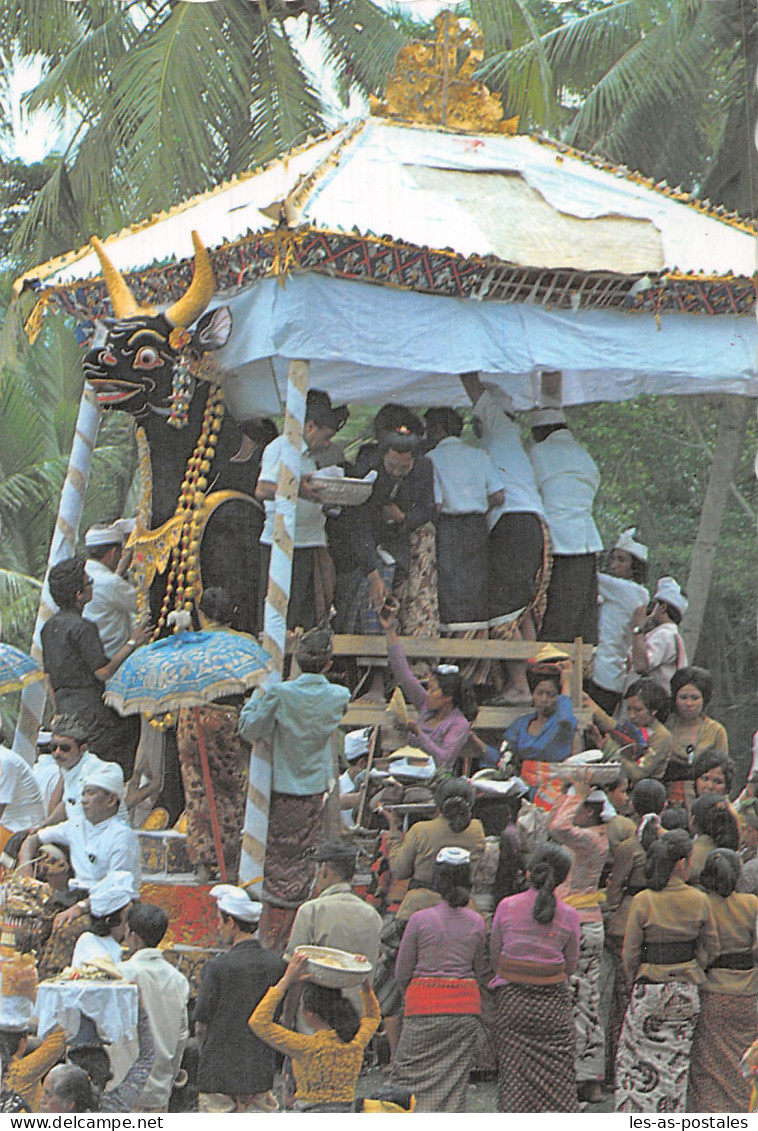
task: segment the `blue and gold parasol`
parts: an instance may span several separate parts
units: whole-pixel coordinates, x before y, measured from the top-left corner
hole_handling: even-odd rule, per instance
[[[0,643],[0,695],[21,690],[35,681],[43,679],[45,674],[36,661],[22,651],[7,643]]]
[[[269,656],[252,636],[230,630],[216,631],[182,632],[139,648],[125,660],[113,677],[106,683],[104,700],[122,715],[138,714],[157,715],[184,707],[198,706],[228,695],[240,694],[259,683],[268,672]]]

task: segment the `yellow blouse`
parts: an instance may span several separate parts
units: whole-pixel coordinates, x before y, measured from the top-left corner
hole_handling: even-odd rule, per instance
[[[333,1029],[321,1030],[311,1035],[300,1034],[274,1022],[273,1017],[284,995],[275,985],[269,989],[249,1019],[249,1026],[258,1037],[278,1050],[291,1057],[296,1084],[296,1098],[304,1103],[351,1102],[355,1099],[355,1089],[362,1063],[364,1051],[380,1022],[380,1008],[373,991],[360,990],[363,1013],[357,1034],[349,1043],[342,1042]]]

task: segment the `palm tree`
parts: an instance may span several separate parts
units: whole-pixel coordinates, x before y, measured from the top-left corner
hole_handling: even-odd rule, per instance
[[[0,0],[0,49],[43,58],[44,72],[30,99],[30,108],[74,108],[79,123],[64,154],[17,232],[14,247],[27,264],[41,261],[87,240],[93,231],[107,232],[136,221],[276,155],[324,129],[329,112],[296,45],[310,31],[343,92],[379,93],[407,33],[370,0],[215,0],[211,4],[169,0],[101,0],[97,3],[57,0]]]
[[[39,340],[26,353],[21,364],[4,370],[0,391],[0,601],[4,639],[25,649],[29,646],[61,488],[66,472],[82,383],[80,351],[70,325],[60,319],[50,320]],[[136,469],[131,421],[123,414],[114,414],[103,421],[94,456],[85,502],[83,524],[111,519],[123,514]]]
[[[758,159],[750,123],[755,121],[758,102],[754,80],[758,58],[758,28],[755,6],[744,0],[615,0],[579,14],[572,10],[561,24],[542,35],[539,44],[512,38],[495,46],[481,69],[482,78],[518,98],[539,65],[547,106],[552,97],[561,108],[563,140],[671,184],[684,184],[698,194],[743,214],[754,214],[757,205]],[[550,125],[548,117],[531,114],[531,126]],[[477,4],[498,6],[498,0],[471,0]]]

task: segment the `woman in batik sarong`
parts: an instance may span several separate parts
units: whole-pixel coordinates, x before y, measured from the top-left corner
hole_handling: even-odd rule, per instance
[[[463,848],[444,847],[437,853],[433,883],[442,900],[438,905],[412,914],[403,935],[396,964],[396,978],[405,995],[404,1017],[399,1044],[394,1057],[392,1075],[395,1084],[412,1088],[416,1098],[416,1112],[466,1112],[469,1075],[476,1054],[481,1007],[478,977],[484,979],[486,930],[482,915],[468,907],[471,891],[470,866],[471,854]]]
[[[707,894],[718,932],[720,952],[706,972],[706,979],[701,989],[701,1009],[694,1035],[690,1063],[688,1110],[696,1112],[745,1112],[749,1108],[750,1084],[740,1073],[740,1061],[746,1049],[755,1038],[758,991],[756,920],[758,913],[758,899],[755,895],[736,891],[742,872],[741,862],[735,852],[718,848],[706,858],[700,881]]]
[[[576,969],[579,953],[580,921],[576,910],[555,897],[555,889],[567,878],[572,861],[568,850],[548,841],[531,859],[528,870],[529,890],[502,900],[494,915],[490,943],[490,957],[496,975],[489,985],[495,996],[495,1037],[498,1066],[498,1110],[503,1112],[578,1111],[575,1069],[575,1030],[570,989],[566,980]]]
[[[580,951],[576,972],[569,978],[576,1031],[576,1075],[580,1098],[596,1104],[602,1097],[602,1081],[605,1075],[603,1026],[600,1017],[600,974],[604,937],[598,884],[609,854],[608,837],[602,820],[607,800],[602,790],[591,788],[589,777],[586,772],[575,781],[572,793],[566,795],[551,811],[548,818],[548,830],[553,839],[569,848],[573,857],[569,876],[557,889],[557,896],[577,910],[580,922]]]
[[[719,953],[719,937],[707,894],[687,884],[693,842],[683,829],[669,831],[653,843],[647,853],[645,873],[649,888],[633,897],[628,918],[622,955],[627,979],[634,984],[621,1035],[616,1063],[616,1110],[626,1112],[674,1113],[686,1110],[691,1043],[700,1010],[699,987],[706,981],[705,973]]]
[[[666,803],[666,790],[661,781],[650,778],[644,778],[635,784],[631,794],[632,809],[637,827],[627,836],[617,841],[609,837],[612,863],[605,890],[604,921],[605,934],[604,947],[612,968],[611,974],[612,986],[609,1012],[605,1028],[606,1086],[612,1091],[615,1081],[615,1062],[618,1043],[632,988],[626,979],[622,958],[623,939],[632,898],[646,888],[645,869],[646,851],[662,832],[660,818]]]
[[[235,876],[239,860],[246,797],[249,747],[238,734],[239,713],[244,696],[232,695],[198,707],[179,709],[176,731],[179,763],[185,797],[185,810],[187,822],[187,854],[201,881],[219,876],[219,865],[212,828],[211,810],[214,809],[224,853],[227,875]],[[199,607],[205,618],[204,631],[232,631],[231,625],[236,609],[223,588],[208,588],[201,599]]]

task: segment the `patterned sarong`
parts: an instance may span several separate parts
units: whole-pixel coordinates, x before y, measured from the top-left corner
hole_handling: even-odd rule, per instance
[[[219,871],[211,820],[210,803],[201,764],[198,740],[198,727],[202,728],[227,875],[230,882],[235,878],[239,861],[241,842],[240,836],[244,821],[249,753],[247,746],[237,733],[239,711],[232,706],[207,705],[194,708],[182,708],[177,725],[177,741],[179,762],[185,794],[185,809],[187,817],[187,854],[193,866],[213,875]]]
[[[578,1083],[600,1081],[604,1078],[604,1033],[599,1013],[600,996],[599,981],[604,938],[603,922],[586,922],[581,924],[579,959],[576,970],[569,980],[572,996],[573,1012],[576,1029],[576,1075]]]
[[[409,534],[410,561],[408,577],[401,582],[396,591],[396,596],[399,602],[398,622],[401,635],[412,636],[439,636],[439,615],[436,546],[436,533],[434,523],[428,522]]]
[[[695,1030],[691,1053],[688,1098],[688,1110],[693,1112],[718,1113],[747,1112],[749,1103],[751,1087],[740,1071],[740,1061],[746,1049],[755,1038],[756,1026],[757,999],[752,996],[741,996],[703,992],[701,999],[701,1010]]]
[[[575,1032],[569,987],[564,983],[552,986],[539,986],[510,983],[495,990],[496,1023],[495,1032],[498,1066],[498,1110],[502,1112],[578,1112],[575,1070]]]
[[[399,1043],[393,1062],[392,1085],[411,1088],[416,1097],[416,1112],[467,1112],[467,1094],[470,1071],[476,1054],[480,1022],[478,1016],[463,1014],[439,1014],[405,1017]]]
[[[268,833],[264,870],[264,887],[267,900],[276,906],[295,908],[309,897],[315,869],[313,855],[322,838],[323,795],[294,795],[271,792]]]
[[[685,1111],[692,1039],[700,1008],[698,987],[678,980],[664,984],[635,982],[620,1038],[616,1064],[616,1111],[634,1113],[672,1113]]]

